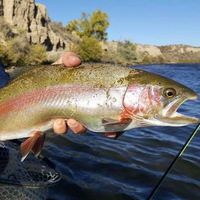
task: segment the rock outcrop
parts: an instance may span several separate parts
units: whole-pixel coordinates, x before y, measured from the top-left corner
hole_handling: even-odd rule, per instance
[[[165,62],[200,62],[200,47],[195,47],[187,45],[168,45],[164,46],[160,46],[159,48],[163,55],[165,59]]]
[[[50,21],[49,16],[48,16],[46,7],[44,5],[37,3],[36,2],[36,5],[34,0],[0,0],[0,16],[3,16],[6,22],[10,24],[13,28],[13,29],[16,33],[20,30],[26,32],[29,42],[33,44],[43,44],[47,46],[48,51],[61,49],[65,49],[66,46],[68,46],[70,41],[64,38],[60,35],[59,34],[54,32],[51,27],[50,25]]]
[[[146,45],[136,44],[136,49],[140,55],[147,56],[154,58],[158,57],[163,58],[163,62],[169,63],[173,63],[182,62],[180,63],[189,62],[194,62],[199,63],[200,61],[200,47],[195,47],[187,45],[170,45],[160,46]]]
[[[162,53],[160,49],[159,48],[159,47],[151,45],[146,45],[136,44],[136,49],[139,54],[151,56],[153,57],[162,56]]]

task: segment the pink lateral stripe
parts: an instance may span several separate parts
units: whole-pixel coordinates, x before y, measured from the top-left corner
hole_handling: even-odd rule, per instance
[[[63,92],[69,93],[73,92],[82,93],[85,91],[94,91],[94,88],[87,86],[89,87],[83,86],[78,86],[74,87],[70,86],[54,86],[56,87],[47,88],[43,88],[28,92],[7,100],[1,103],[0,104],[0,116],[7,114],[11,112],[23,110],[32,105],[39,103],[39,102],[48,100],[49,98],[53,98]]]
[[[72,88],[65,87],[61,86],[63,87],[50,88],[46,89],[47,88],[44,88],[29,92],[21,94],[18,96],[7,100],[1,103],[0,104],[0,116],[3,115],[10,113],[10,112],[22,110],[28,107],[29,106],[39,103],[42,100],[47,100],[48,98],[52,98],[60,93],[64,91],[68,91],[72,89]]]

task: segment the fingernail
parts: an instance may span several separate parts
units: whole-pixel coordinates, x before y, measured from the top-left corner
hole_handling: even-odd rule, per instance
[[[62,126],[63,124],[63,120],[57,120],[56,123],[58,126]]]
[[[79,58],[80,57],[74,56],[70,56],[70,61],[73,65],[78,66],[76,65],[80,65],[81,61]]]
[[[74,120],[71,120],[70,122],[70,126],[75,127],[78,125],[78,122]]]
[[[70,56],[70,60],[74,61],[75,60],[80,59],[76,56]]]

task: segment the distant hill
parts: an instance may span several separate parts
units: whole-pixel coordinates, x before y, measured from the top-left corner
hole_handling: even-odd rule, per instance
[[[159,57],[157,56],[163,57],[163,61],[166,63],[175,63],[179,62],[183,63],[192,62],[200,62],[200,47],[195,47],[187,45],[171,45],[161,46],[143,45],[137,44],[137,49],[141,54],[150,56],[151,57]]]
[[[147,63],[200,63],[200,47],[195,47],[187,45],[171,45],[161,46],[147,45],[135,44],[136,46],[136,50],[140,56],[141,58],[140,62]],[[103,49],[107,51],[114,50],[112,49],[116,50],[117,48],[117,42],[111,41],[113,42],[107,42],[106,45],[103,45]]]
[[[61,23],[56,23],[51,21],[47,13],[47,9],[44,5],[37,3],[33,0],[0,0],[0,16],[5,19],[6,22],[10,24],[14,33],[18,33],[20,31],[25,31],[26,35],[30,44],[42,44],[47,47],[47,51],[52,52],[61,52],[65,50],[69,49],[70,44],[76,42],[77,38],[73,35],[67,33],[67,32]],[[136,44],[136,50],[141,57],[140,61],[145,63],[168,62],[166,63],[175,62],[200,62],[200,47],[194,47],[186,45],[174,45],[160,46],[146,45]],[[108,42],[101,45],[105,51],[109,51],[117,48],[117,42]]]
[[[191,62],[200,62],[200,47],[195,47],[187,45],[169,45],[165,46],[162,46],[158,47],[162,53],[165,58],[165,61],[168,62],[180,62],[184,63]]]

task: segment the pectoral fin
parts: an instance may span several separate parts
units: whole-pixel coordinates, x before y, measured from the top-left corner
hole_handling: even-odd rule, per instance
[[[108,118],[103,118],[102,121],[102,125],[104,128],[104,132],[110,133],[111,132],[120,132],[125,130],[129,125],[132,121],[132,119],[128,118],[122,118],[119,120],[112,119]],[[115,137],[117,138],[120,136]]]
[[[127,124],[131,123],[132,119],[128,118],[123,118],[119,120],[112,119],[108,118],[102,118],[102,125],[104,126],[108,125],[123,124]]]
[[[40,131],[36,131],[33,136],[29,138],[24,142],[21,145],[21,149],[22,155],[21,162],[25,161],[24,160],[30,152],[31,151],[33,151],[34,155],[37,157],[41,151],[42,148],[44,143],[45,137],[45,133],[44,133]]]
[[[102,118],[102,125],[104,126],[109,125],[118,124],[119,122],[120,121],[108,118]]]

